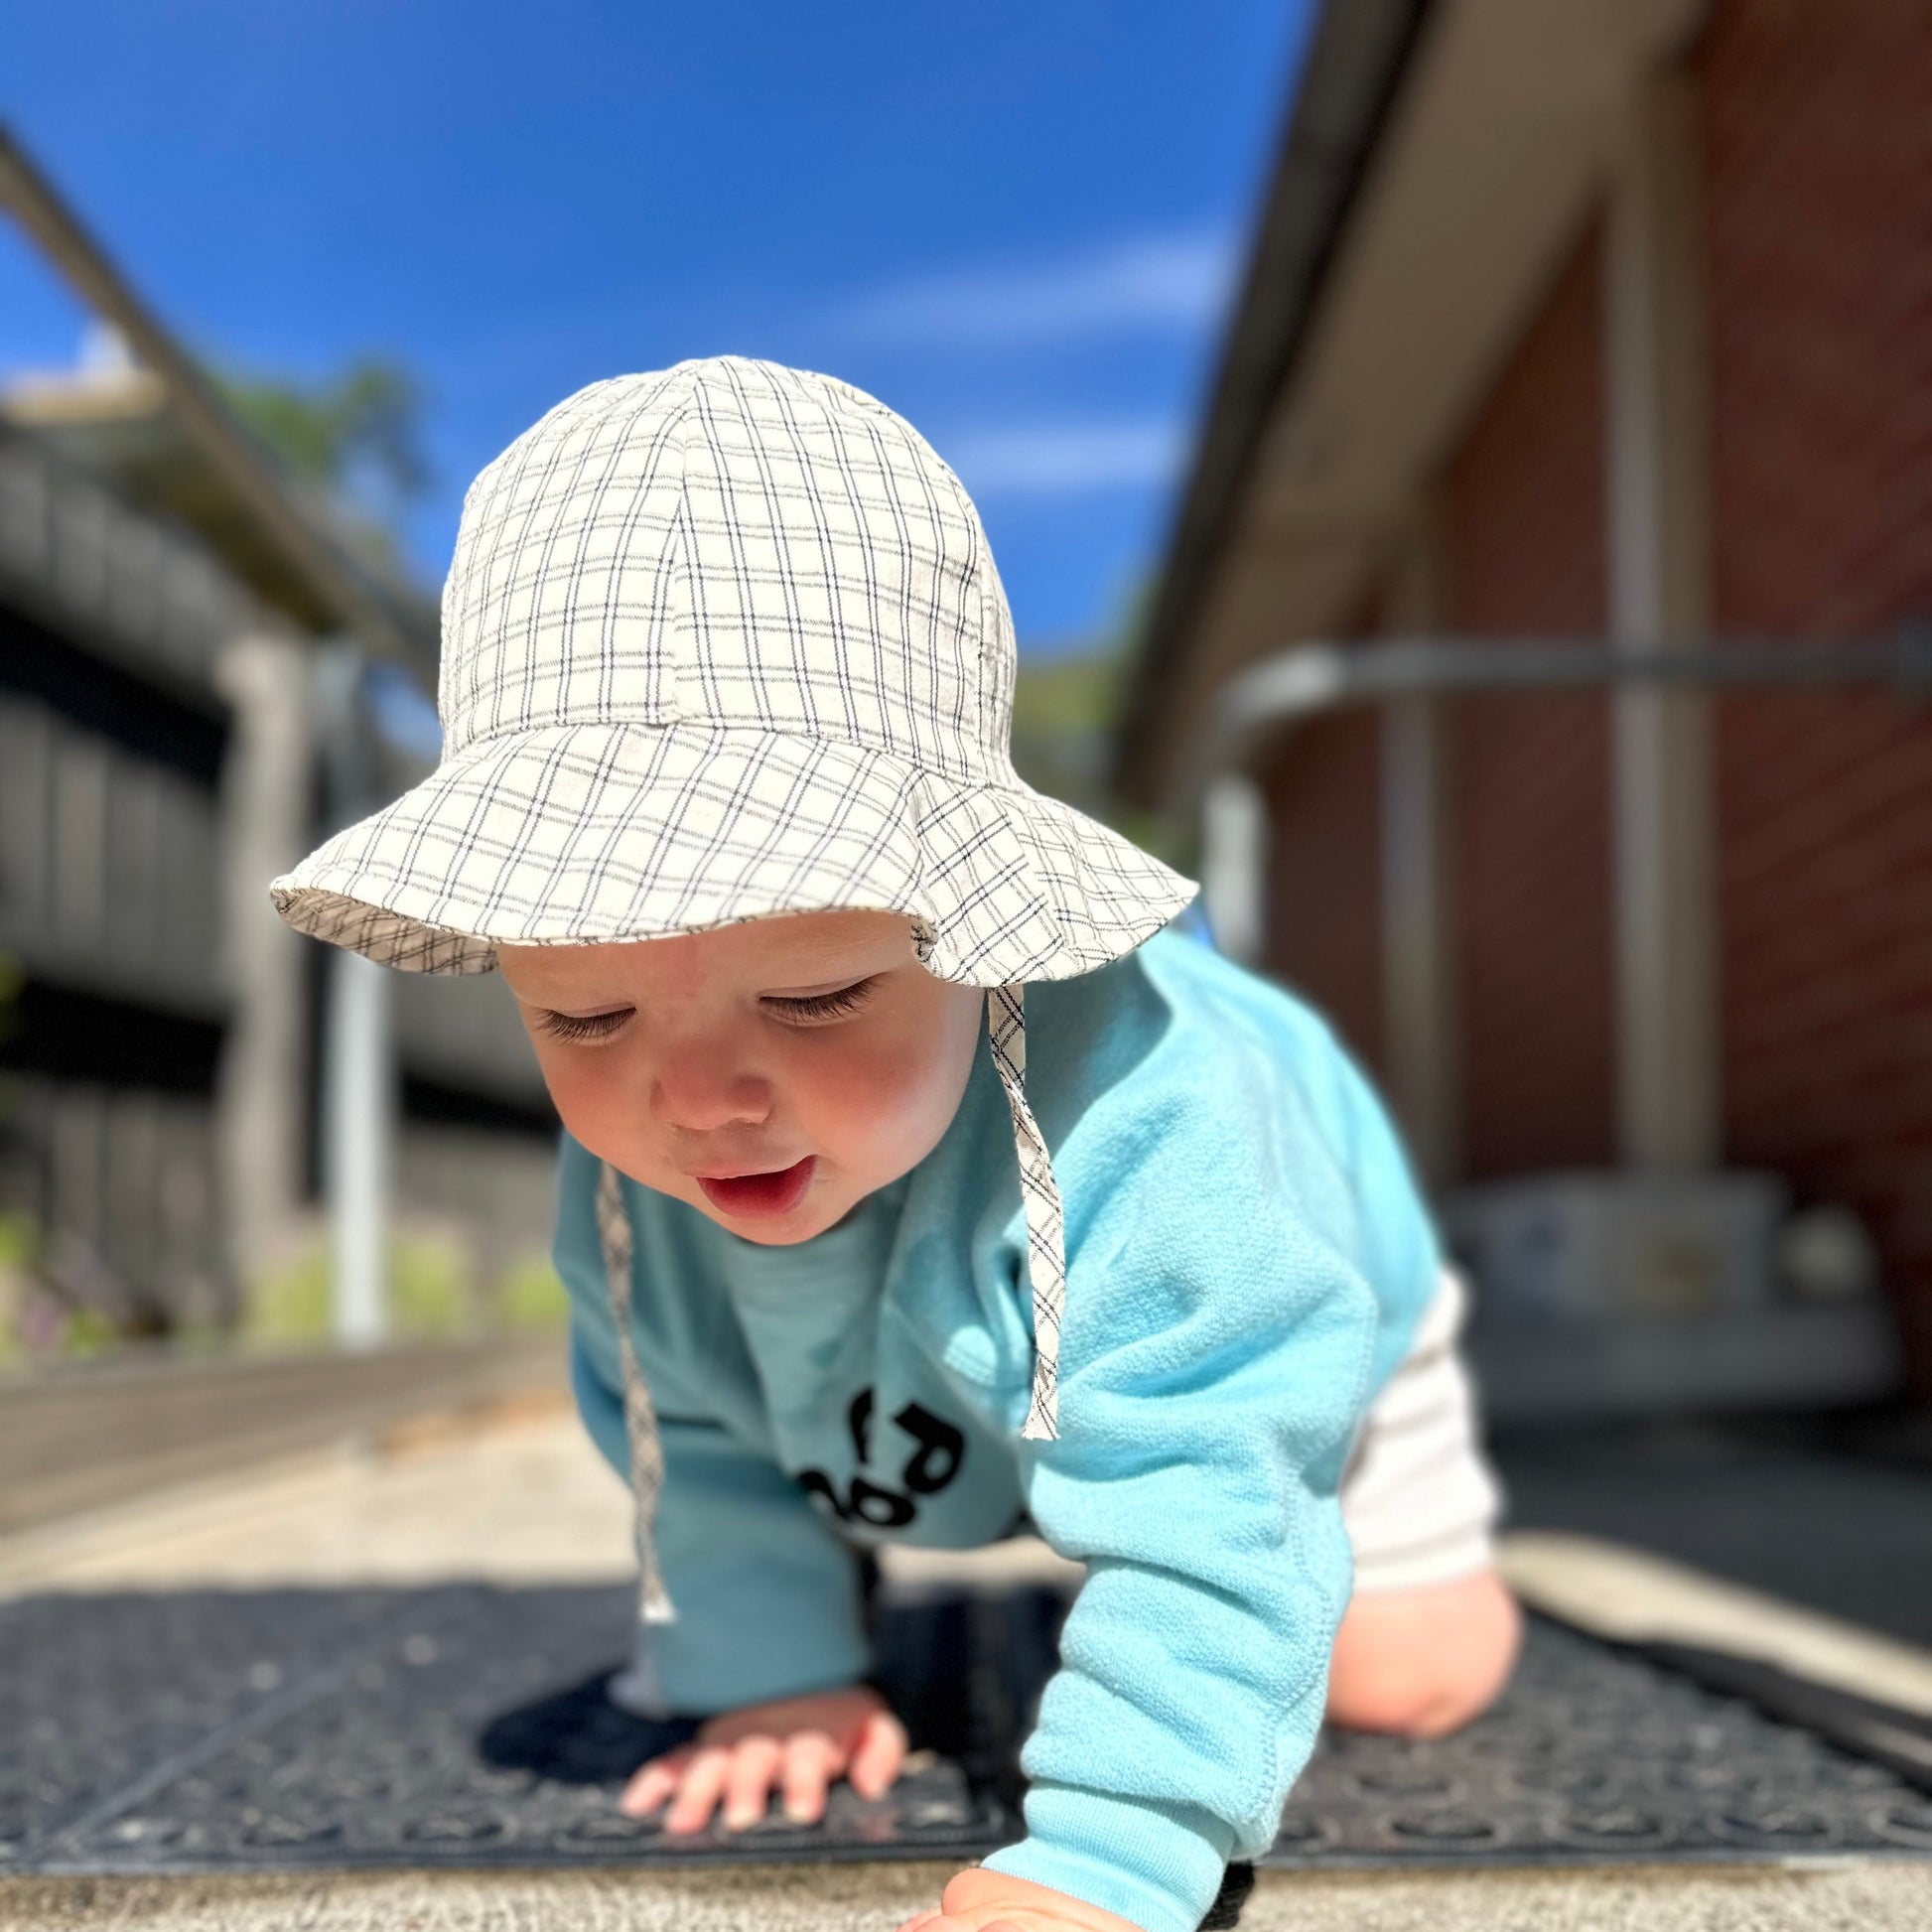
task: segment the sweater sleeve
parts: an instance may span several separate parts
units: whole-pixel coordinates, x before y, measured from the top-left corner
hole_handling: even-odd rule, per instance
[[[1328,1659],[1352,1576],[1335,1490],[1372,1365],[1376,1300],[1362,1269],[1355,1193],[1322,1134],[1298,1131],[1273,1098],[1223,1076],[1169,1095],[1094,1153],[1116,1175],[1071,1245],[1060,1359],[1059,1440],[1023,1446],[1031,1514],[1052,1548],[1088,1566],[1024,1760],[1028,1837],[986,1863],[1098,1904],[1153,1932],[1194,1932],[1230,1859],[1255,1857],[1275,1839],[1284,1800],[1311,1747],[1324,1706]]]
[[[677,1614],[674,1623],[647,1626],[645,1648],[666,1712],[701,1718],[754,1703],[853,1684],[869,1669],[855,1557],[773,1459],[718,1421],[702,1415],[668,1413],[660,1406],[658,1420],[665,1465],[655,1530],[661,1572]],[[595,1445],[620,1475],[627,1481],[628,1460],[617,1344],[594,1228],[576,1225],[568,1173],[554,1254],[572,1303],[571,1379],[580,1413]],[[704,1365],[653,1361],[648,1339],[640,1333],[640,1357],[657,1397],[689,1410]]]

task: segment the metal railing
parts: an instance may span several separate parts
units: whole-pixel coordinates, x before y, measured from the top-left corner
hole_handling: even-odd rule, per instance
[[[1702,644],[1649,647],[1609,644],[1595,637],[1498,639],[1446,636],[1407,636],[1361,643],[1312,641],[1271,656],[1233,677],[1222,690],[1184,770],[1182,808],[1200,827],[1199,867],[1208,918],[1227,950],[1246,958],[1258,954],[1264,907],[1260,874],[1265,864],[1265,815],[1240,767],[1260,740],[1293,725],[1343,709],[1415,698],[1664,687],[1693,689],[1879,687],[1911,699],[1932,698],[1932,621],[1914,620],[1887,636],[1844,639],[1728,638]]]

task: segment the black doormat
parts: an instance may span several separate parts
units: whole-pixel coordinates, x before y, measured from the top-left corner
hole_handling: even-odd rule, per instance
[[[822,1825],[800,1830],[775,1818],[748,1833],[675,1840],[615,1810],[623,1776],[690,1730],[626,1718],[605,1696],[633,1600],[625,1589],[457,1587],[33,1597],[0,1607],[0,1871],[98,1872],[253,1867],[518,1864],[974,1858],[1019,1836],[1017,1750],[1052,1659],[1062,1600],[1040,1590],[894,1605],[878,1619],[879,1674],[922,1753],[914,1770],[875,1804],[839,1786]],[[1412,1744],[1350,1733],[1325,1736],[1290,1803],[1268,1865],[1389,1865],[1932,1854],[1932,1795],[1886,1765],[1661,1663],[1533,1621],[1517,1681],[1495,1711],[1451,1739]]]

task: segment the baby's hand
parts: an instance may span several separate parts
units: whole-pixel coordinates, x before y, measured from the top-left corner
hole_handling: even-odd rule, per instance
[[[724,1828],[738,1831],[762,1820],[774,1785],[780,1791],[785,1818],[794,1823],[812,1823],[823,1817],[829,1781],[844,1774],[863,1798],[878,1798],[892,1785],[903,1765],[908,1741],[903,1727],[873,1690],[853,1688],[749,1706],[707,1721],[692,1742],[646,1763],[633,1775],[620,1802],[622,1812],[640,1818],[674,1797],[663,1826],[668,1834],[701,1832],[722,1798]]]
[[[959,1872],[945,1885],[939,1909],[916,1914],[899,1927],[897,1932],[1142,1932],[1133,1922],[1045,1885],[977,1866]]]

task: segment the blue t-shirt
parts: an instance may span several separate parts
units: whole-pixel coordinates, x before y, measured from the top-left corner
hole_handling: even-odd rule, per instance
[[[1057,1552],[1088,1566],[1024,1760],[1028,1838],[987,1863],[1087,1899],[1156,1932],[1194,1932],[1228,1862],[1267,1847],[1321,1719],[1330,1647],[1352,1579],[1336,1488],[1356,1421],[1406,1348],[1440,1266],[1435,1233],[1386,1114],[1320,1018],[1287,993],[1171,928],[1099,972],[1027,986],[1028,1090],[1063,1195],[1067,1281],[1059,1359],[1059,1440],[1023,1443],[1033,1360],[1026,1236],[1010,1116],[984,1035],[959,1110],[931,1154],[835,1227],[788,1248],[747,1242],[688,1205],[629,1180],[635,1345],[659,1415],[666,1466],[656,1539],[677,1622],[650,1628],[651,1659],[670,1707],[696,1715],[855,1681],[867,1670],[852,1545],[895,1541],[956,1549],[1000,1538],[1025,1514]],[[565,1136],[555,1260],[573,1302],[573,1379],[588,1428],[615,1468],[627,1469],[619,1367],[593,1208],[598,1161]]]

